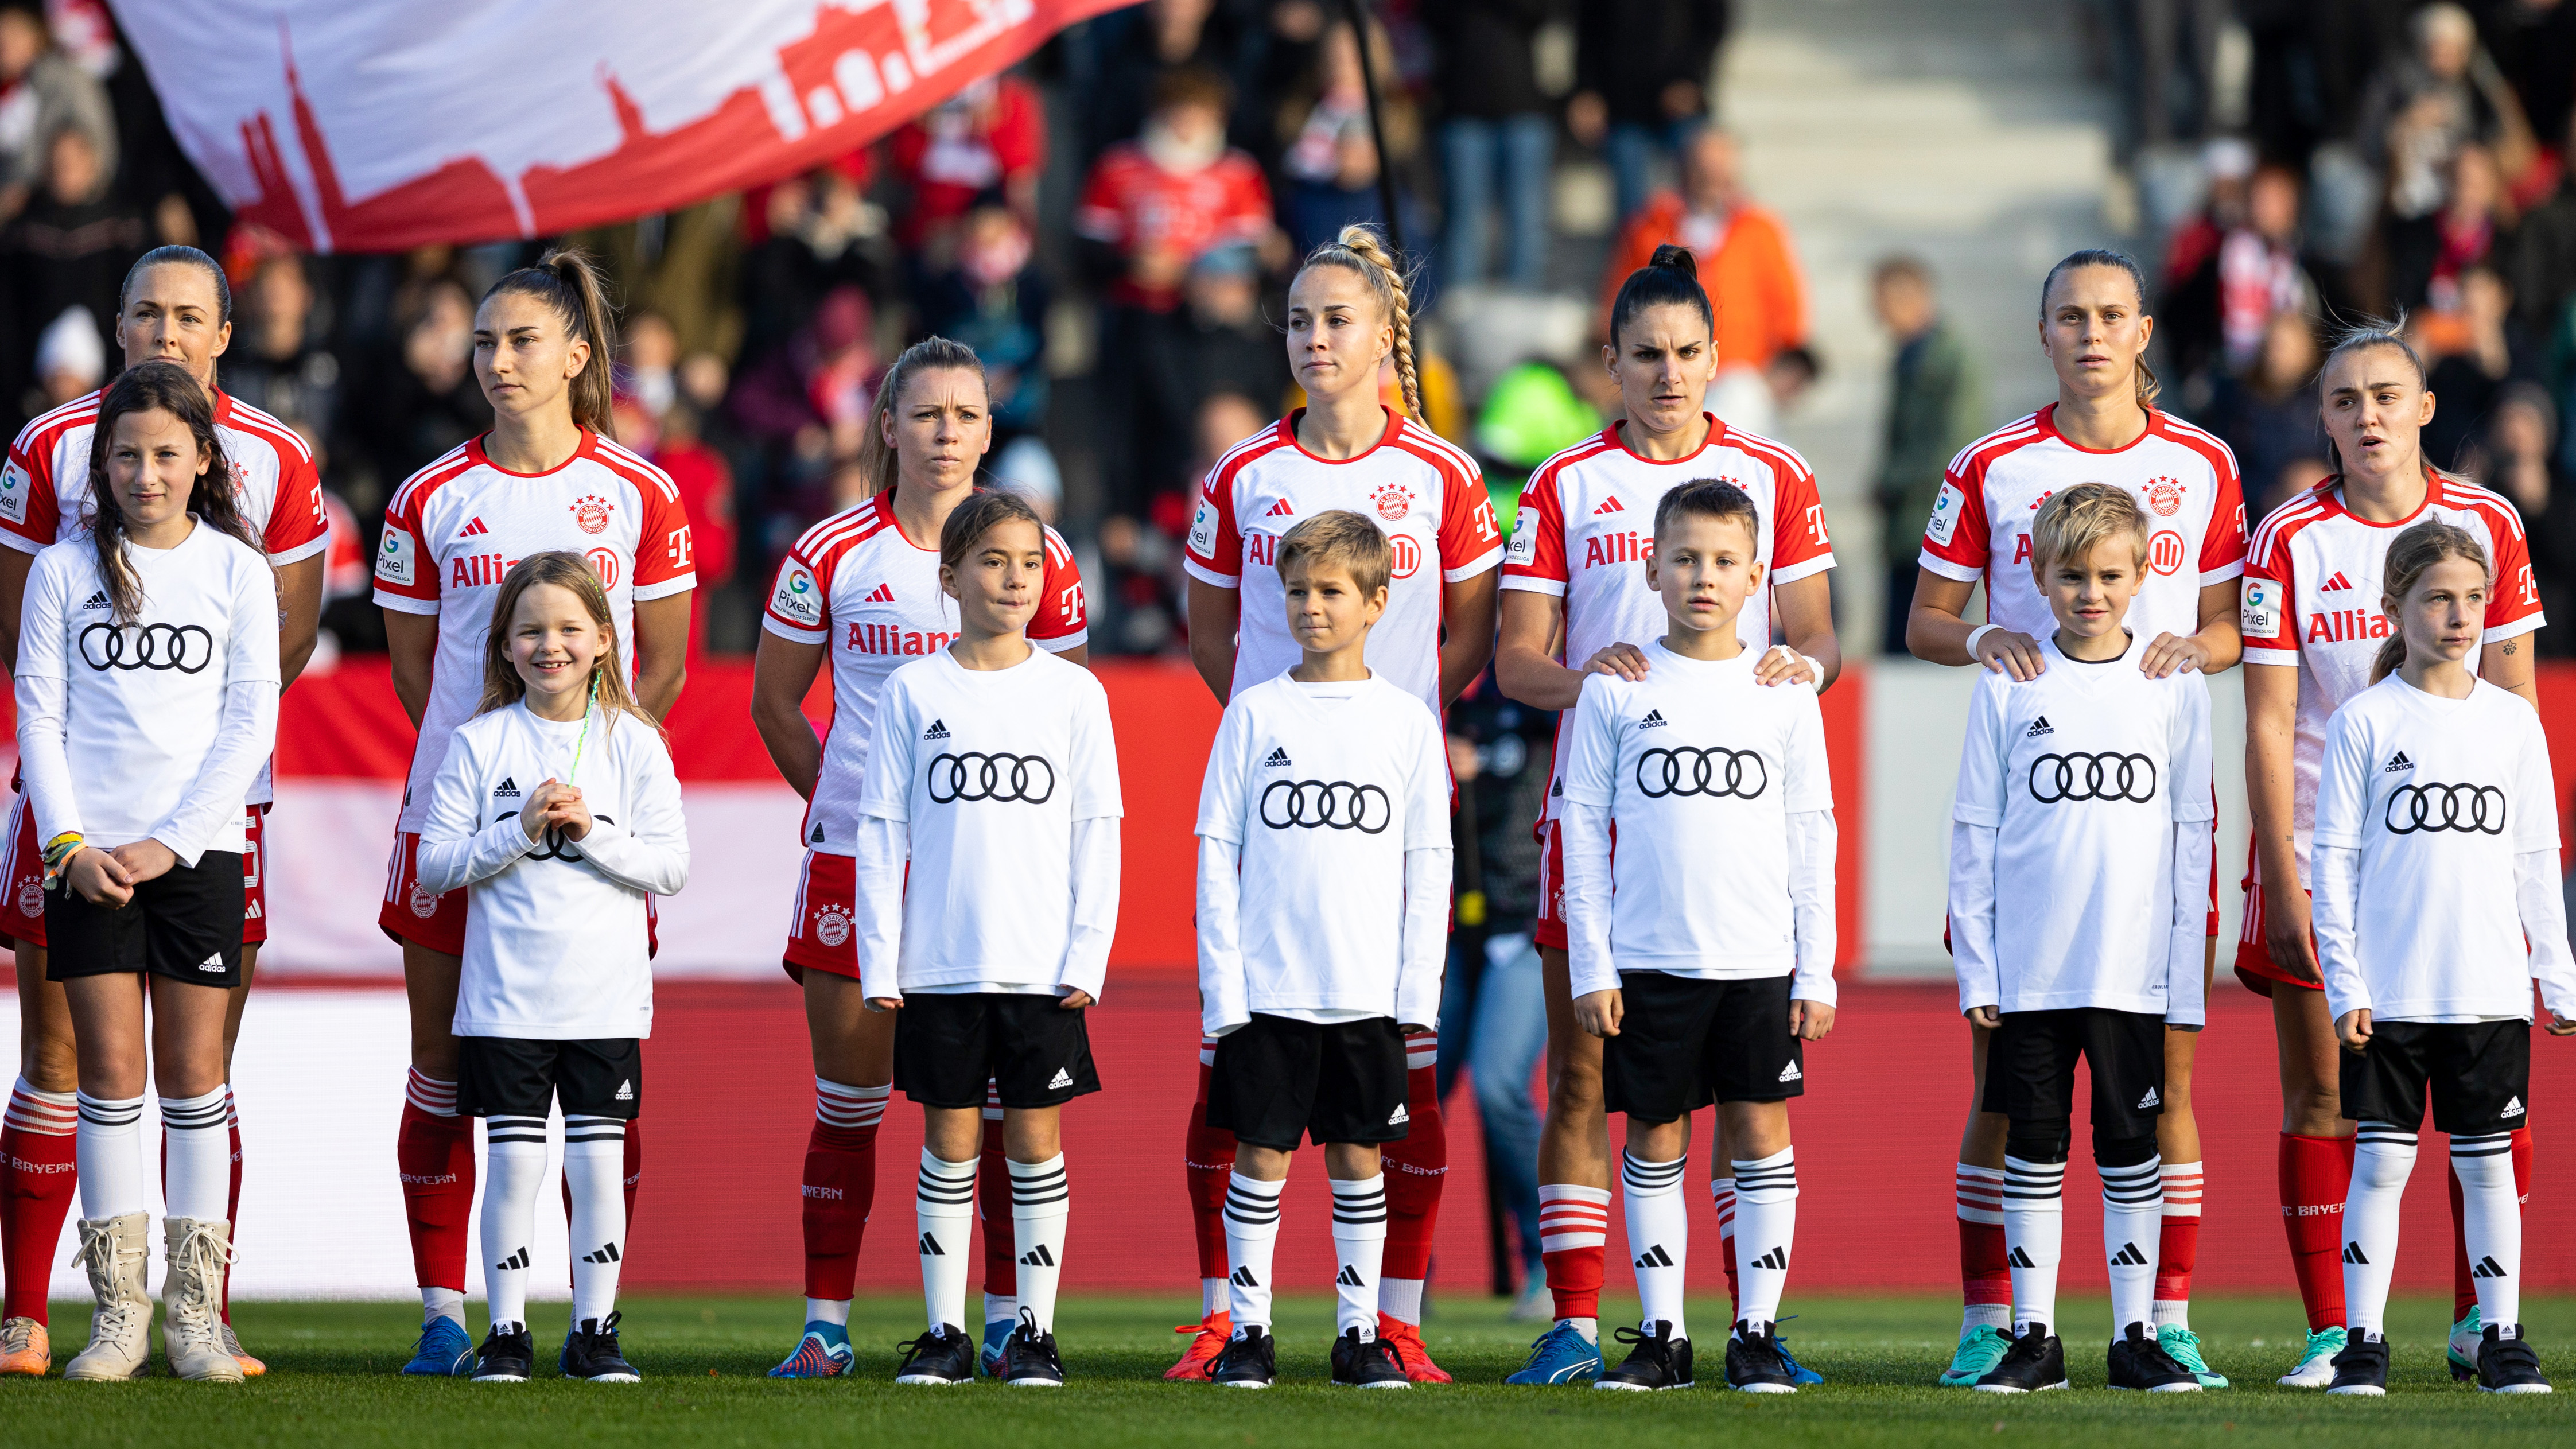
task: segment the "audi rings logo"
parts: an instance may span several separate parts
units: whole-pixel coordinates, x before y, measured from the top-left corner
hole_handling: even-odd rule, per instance
[[[1651,748],[1638,757],[1634,772],[1636,787],[1647,798],[1696,795],[1750,799],[1760,796],[1767,787],[1767,768],[1758,753],[1721,748],[1684,748]]]
[[[2384,808],[2384,822],[2390,834],[2405,835],[2420,832],[2459,831],[2501,835],[2506,825],[2507,799],[2499,787],[2462,784],[2423,783],[2402,785],[2391,793]]]
[[[83,659],[95,670],[175,670],[193,675],[210,665],[215,643],[209,630],[202,626],[160,623],[119,625],[102,622],[86,626],[78,637]]]
[[[1273,829],[1320,827],[1374,834],[1384,831],[1392,821],[1391,801],[1386,791],[1376,785],[1339,781],[1272,781],[1260,799],[1262,823]]]
[[[929,763],[927,781],[932,802],[942,804],[958,801],[1042,804],[1051,798],[1056,779],[1052,764],[1043,757],[973,752],[962,754],[940,754]]]
[[[2028,779],[2030,795],[2039,803],[2100,800],[2148,803],[2154,797],[2157,780],[2155,761],[2143,754],[2104,753],[2044,754],[2032,762]]]
[[[524,858],[533,861],[548,861],[579,862],[587,858],[563,832],[561,826],[549,825],[542,832]],[[507,811],[495,817],[495,822],[518,817],[519,811]],[[604,814],[594,814],[597,823],[615,824],[614,818]]]

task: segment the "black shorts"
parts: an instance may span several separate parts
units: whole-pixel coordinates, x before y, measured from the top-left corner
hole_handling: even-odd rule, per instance
[[[1619,1033],[1604,1040],[1602,1074],[1605,1108],[1653,1125],[1673,1121],[1714,1102],[1778,1101],[1803,1094],[1803,1046],[1790,1025],[1792,975],[1747,979],[1704,979],[1641,971],[1621,973],[1623,1009]]]
[[[2374,1021],[2372,1037],[2361,1054],[2340,1054],[2341,1115],[2350,1120],[2382,1122],[2411,1131],[2421,1128],[2428,1085],[2436,1128],[2446,1134],[2480,1135],[2518,1129],[2528,1125],[2530,1023],[2519,1020],[2461,1023]]]
[[[990,1084],[997,1085],[1001,1105],[1007,1109],[1055,1106],[1101,1089],[1088,1042],[1085,1009],[1064,1009],[1058,996],[1009,993],[917,991],[906,995],[896,1021],[892,1083],[912,1101],[932,1108],[983,1108]]]
[[[1409,1132],[1406,1048],[1399,1024],[1389,1016],[1321,1024],[1257,1013],[1244,1026],[1217,1039],[1205,1119],[1209,1125],[1231,1131],[1242,1142],[1283,1151],[1295,1151],[1302,1135],[1317,1143],[1377,1144],[1405,1139]]]
[[[2090,1071],[2091,1124],[2096,1142],[2152,1137],[2162,1110],[2166,1027],[2162,1016],[2097,1008],[2005,1012],[1989,1043],[1982,1110],[2006,1115],[2015,1124],[2065,1127],[2071,1124],[2074,1069],[2079,1053]]]
[[[459,1038],[457,1110],[464,1117],[517,1116],[544,1117],[558,1101],[564,1114],[635,1120],[640,1114],[642,1086],[640,1039],[554,1040],[467,1036]]]
[[[44,895],[45,930],[49,948],[46,977],[54,981],[109,974],[141,973],[228,989],[242,984],[241,962],[245,885],[241,853],[206,851],[194,867],[175,863],[167,873],[138,885],[128,905],[112,909],[91,903],[62,881]]]

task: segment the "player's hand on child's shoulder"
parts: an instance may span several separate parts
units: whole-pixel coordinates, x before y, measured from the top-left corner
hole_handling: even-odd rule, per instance
[[[1793,1031],[1801,1041],[1820,1041],[1832,1031],[1836,1018],[1836,1009],[1833,1005],[1804,999],[1793,999],[1791,1003],[1791,1024]]]
[[[1821,675],[1814,661],[1785,644],[1774,644],[1762,657],[1755,669],[1756,682],[1765,686],[1793,684],[1821,684]]]
[[[1976,663],[1991,671],[2006,674],[2017,682],[2029,682],[2044,673],[2045,667],[2038,641],[2029,634],[1997,628],[1978,639],[1974,654]]]
[[[2212,656],[2206,645],[2195,636],[2180,636],[2165,632],[2157,635],[2142,656],[2140,668],[2147,677],[2157,679],[2167,678],[2177,673],[2206,671]]]
[[[1580,672],[1606,674],[1633,682],[1645,680],[1649,670],[1649,662],[1640,646],[1622,642],[1609,645],[1595,652]]]
[[[1623,995],[1617,988],[1584,994],[1573,1003],[1577,1022],[1586,1033],[1603,1038],[1618,1035],[1624,1014]]]

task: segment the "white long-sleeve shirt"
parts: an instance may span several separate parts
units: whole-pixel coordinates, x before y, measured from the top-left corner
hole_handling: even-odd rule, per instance
[[[856,849],[862,990],[871,999],[917,991],[1101,995],[1118,911],[1120,790],[1116,750],[1105,692],[1091,671],[1037,648],[1008,670],[965,669],[945,649],[893,671],[884,684],[858,799]]]
[[[192,868],[205,851],[243,851],[243,803],[274,743],[280,678],[276,588],[272,571],[260,553],[200,521],[176,547],[124,549],[143,601],[134,621],[116,623],[88,534],[44,547],[31,567],[23,606],[16,678],[21,759],[41,841],[75,830],[102,849],[155,838]]]
[[[2552,1012],[2576,1019],[2576,963],[2571,963],[2557,869],[2557,804],[2545,739],[2536,713],[2516,695],[2481,680],[2459,701],[2428,694],[2393,674],[2350,699],[2328,722],[2320,767],[2313,855],[2316,934],[2329,1010],[2337,1017],[2361,1007],[2379,1019],[2438,1022],[2530,1017],[2533,981]]]
[[[1207,766],[1195,832],[1201,840],[1196,919],[1204,1031],[1217,1036],[1239,1028],[1255,1013],[1321,1022],[1387,1017],[1408,1025],[1437,1026],[1451,877],[1448,764],[1438,719],[1421,701],[1383,678],[1309,685],[1284,674],[1239,692],[1224,712]]]
[[[462,973],[452,1030],[458,1035],[554,1040],[649,1037],[652,1011],[646,896],[678,894],[688,880],[690,854],[679,788],[667,746],[657,729],[632,716],[593,711],[588,723],[547,721],[519,703],[474,717],[455,730],[439,765],[418,851],[418,883],[433,895],[464,887],[470,890]],[[551,829],[532,841],[519,817],[526,796],[548,778],[578,787],[595,823],[578,843]]]
[[[2135,633],[2120,658],[2096,662],[2069,661],[2052,636],[2041,642],[2047,670],[2026,684],[1994,671],[1980,673],[1972,700],[1956,796],[1949,892],[1952,949],[1962,1011],[1990,1005],[2009,1012],[2090,1007],[2161,1016],[2172,1026],[2204,1023],[2203,967],[2213,807],[2208,690],[2196,672],[2150,680],[2138,667],[2147,639]]]

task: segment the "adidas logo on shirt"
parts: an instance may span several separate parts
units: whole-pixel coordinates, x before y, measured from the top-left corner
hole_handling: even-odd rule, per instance
[[[2499,1115],[2503,1117],[2510,1117],[2524,1115],[2526,1110],[2518,1096],[2514,1096],[2509,1101],[2507,1105]]]
[[[1058,1090],[1070,1088],[1075,1084],[1067,1069],[1060,1068],[1047,1085],[1049,1090]]]
[[[2391,758],[2384,768],[2383,773],[2391,773],[2412,770],[2415,765],[2402,750]]]
[[[934,719],[933,723],[925,731],[922,737],[924,741],[943,740],[950,738],[950,733],[944,724],[944,720]]]
[[[2138,1109],[2142,1110],[2161,1105],[2158,1089],[2151,1086],[2139,1102]]]
[[[514,777],[505,777],[504,781],[494,789],[493,793],[496,798],[520,798],[522,793],[515,783]]]
[[[615,1094],[614,1100],[622,1102],[632,1102],[635,1098],[635,1093],[630,1079],[621,1083],[620,1087]]]
[[[823,825],[817,823],[811,832],[810,841],[817,844],[823,843],[825,839],[825,831]]]
[[[471,519],[465,527],[461,529],[458,538],[488,535],[489,530],[486,524],[478,516]]]
[[[1281,517],[1294,516],[1294,510],[1287,499],[1279,498],[1265,512],[1264,517]]]
[[[2148,1266],[2148,1260],[2134,1242],[2124,1242],[2118,1251],[2113,1254],[2109,1261],[2114,1266]]]
[[[1623,505],[1613,496],[1608,498],[1592,511],[1595,516],[1605,515],[1625,511]]]
[[[2025,731],[2025,738],[2035,738],[2045,735],[2053,734],[2053,727],[2043,714]]]
[[[1552,780],[1550,791],[1551,797],[1562,797],[1563,793],[1561,777]]]
[[[1784,1067],[1777,1079],[1780,1082],[1802,1081],[1802,1075],[1798,1062],[1792,1061]]]
[[[1642,1268],[1649,1267],[1673,1267],[1676,1263],[1661,1244],[1654,1244],[1635,1260],[1633,1266]]]
[[[1639,723],[1639,729],[1667,726],[1669,722],[1662,717],[1659,710],[1651,710]]]
[[[110,601],[103,591],[97,591],[80,607],[80,611],[105,610],[111,607]]]
[[[2340,590],[2349,591],[2353,587],[2343,572],[2338,570],[2319,586],[2319,592]]]
[[[1335,1280],[1338,1286],[1359,1287],[1366,1287],[1365,1280],[1358,1274],[1355,1265],[1347,1265],[1342,1266]]]
[[[2492,1256],[2482,1256],[2472,1270],[2472,1279],[2500,1279],[2510,1275],[2496,1261]]]
[[[863,602],[876,603],[895,603],[895,597],[889,584],[881,583],[876,589],[864,597]]]
[[[1275,748],[1263,763],[1265,768],[1291,768],[1291,760],[1283,746]]]
[[[1388,1119],[1388,1125],[1392,1126],[1403,1125],[1409,1125],[1409,1114],[1405,1105],[1398,1104]]]

